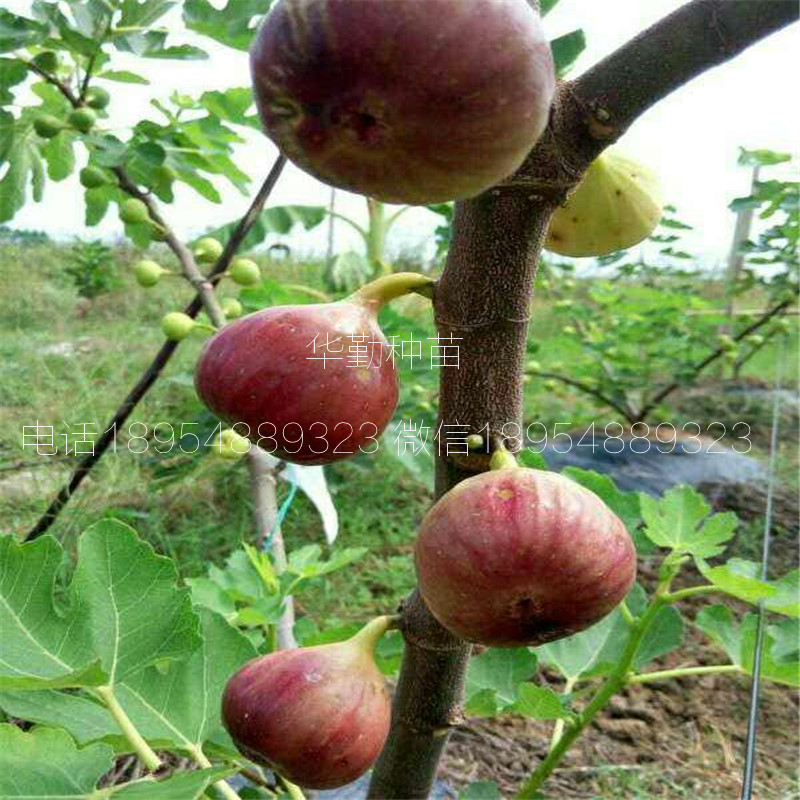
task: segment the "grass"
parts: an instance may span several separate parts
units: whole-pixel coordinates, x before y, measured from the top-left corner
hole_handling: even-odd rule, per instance
[[[158,322],[165,313],[182,307],[192,295],[187,285],[174,278],[165,279],[153,290],[142,290],[132,280],[131,267],[138,253],[126,246],[114,250],[121,287],[90,302],[80,299],[65,269],[69,256],[67,247],[46,244],[27,247],[4,244],[0,250],[3,272],[1,349],[4,361],[0,402],[0,478],[3,482],[2,509],[5,529],[20,534],[34,523],[76,461],[75,455],[40,456],[21,446],[22,426],[53,425],[55,440],[63,449],[66,422],[74,430],[89,422],[88,433],[98,433],[163,341]],[[83,528],[105,514],[128,520],[163,553],[176,557],[183,575],[202,574],[210,561],[218,562],[251,531],[247,477],[243,468],[210,455],[158,454],[152,441],[145,456],[128,452],[142,442],[125,440],[141,432],[141,424],[121,435],[116,453],[107,454],[53,528],[53,534],[71,543]],[[345,620],[392,608],[414,583],[409,554],[416,524],[431,500],[429,461],[415,460],[416,473],[405,468],[387,451],[394,446],[391,435],[377,458],[357,458],[326,470],[341,520],[341,540],[345,546],[365,546],[369,552],[356,569],[332,576],[300,600],[313,616]],[[194,430],[210,436],[215,423],[199,404],[191,387],[192,369],[204,338],[194,335],[180,347],[161,379],[130,418],[151,428],[157,423],[200,423]],[[535,379],[525,386],[525,418],[529,422],[584,424],[610,415],[584,396],[567,389],[548,390]],[[288,294],[284,284],[305,284],[324,291],[320,264],[311,259],[261,261],[267,280],[263,289],[243,293],[250,309],[268,302],[317,302],[314,297]],[[400,417],[422,421],[434,431],[438,373],[426,368],[424,359],[413,368],[403,367]],[[578,357],[579,346],[574,337],[560,335],[561,322],[543,298],[534,304],[530,341],[540,344],[536,359],[569,363]],[[424,339],[434,333],[424,301],[410,300],[383,315],[387,333]],[[299,495],[284,525],[291,546],[321,541],[321,523],[309,502]],[[766,348],[746,372],[767,380],[775,368],[775,347]],[[52,346],[65,343],[78,348],[71,356],[52,352]],[[172,266],[167,251],[155,255],[166,267]],[[796,463],[796,454],[787,454],[788,464]],[[796,333],[787,352],[797,348]]]

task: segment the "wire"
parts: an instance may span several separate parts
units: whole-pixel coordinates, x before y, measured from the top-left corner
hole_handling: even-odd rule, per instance
[[[265,538],[262,544],[263,551],[269,551],[276,533],[280,528],[288,513],[295,497],[298,488],[297,483],[291,481],[289,492],[278,512],[274,523],[269,533]]]
[[[759,601],[748,723],[745,752],[745,762],[742,783],[741,800],[751,800],[753,787],[758,717],[760,679],[764,638],[765,606],[763,599]],[[776,357],[776,369],[772,415],[765,519],[762,549],[761,580],[766,582],[768,578],[768,563],[770,548],[770,536],[773,507],[778,441],[780,398],[782,378],[783,350],[785,335],[779,339]]]

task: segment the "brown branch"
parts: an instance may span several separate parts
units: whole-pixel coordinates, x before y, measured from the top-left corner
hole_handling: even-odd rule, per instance
[[[80,106],[81,102],[69,86],[53,75],[43,70],[33,62],[25,59],[18,59],[29,71],[33,72],[41,77],[48,83],[56,87],[67,100],[76,108]]]
[[[733,338],[734,343],[740,341],[766,324],[773,318],[778,315],[794,301],[791,299],[787,299],[766,312]],[[673,381],[657,392],[641,410],[639,421],[644,421],[647,415],[651,411],[668,396],[685,384],[679,381]],[[722,357],[726,351],[724,347],[719,347],[691,368],[694,377],[715,361]]]
[[[632,423],[638,420],[636,413],[625,404],[619,403],[605,394],[600,390],[582,381],[557,373],[540,371],[536,373],[536,377],[556,380],[565,384],[571,386],[588,395],[593,397],[603,404],[615,410],[625,417],[626,421]]]
[[[120,405],[106,427],[106,431],[94,443],[93,452],[84,457],[75,470],[67,483],[63,486],[46,511],[27,535],[28,540],[34,539],[47,531],[98,461],[115,440],[117,430],[123,426],[134,409],[158,378],[178,346],[178,342],[166,341]],[[259,216],[285,165],[285,157],[279,156],[275,161],[268,175],[244,216],[240,221],[209,277],[218,276],[226,270],[236,251]],[[202,300],[197,294],[183,311],[194,319],[202,309]]]
[[[560,85],[548,128],[517,175],[477,199],[457,203],[450,252],[434,300],[439,333],[460,336],[461,368],[442,371],[440,418],[445,425],[460,424],[477,433],[487,425],[491,436],[507,423],[521,424],[523,370],[529,312],[538,257],[552,212],[578,182],[591,161],[653,103],[693,77],[727,59],[797,17],[795,0],[694,0],[617,51],[576,81]],[[415,594],[404,612],[405,653],[393,709],[392,731],[372,779],[369,797],[382,800],[426,798],[429,794],[449,727],[460,717],[460,695],[470,647],[441,629]],[[485,457],[447,458],[437,457],[437,495],[441,495],[477,469],[486,468]]]

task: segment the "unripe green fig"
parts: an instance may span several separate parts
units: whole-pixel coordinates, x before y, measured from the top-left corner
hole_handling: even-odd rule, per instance
[[[211,237],[202,237],[195,245],[193,251],[196,260],[200,263],[213,263],[217,261],[224,249],[222,244],[217,240]]]
[[[227,319],[235,319],[241,316],[243,312],[243,308],[240,302],[234,298],[227,298],[222,301],[221,308]]]
[[[46,139],[50,139],[55,137],[63,130],[65,126],[63,122],[55,116],[47,114],[42,114],[35,118],[33,124],[34,129],[39,136]]]
[[[99,188],[109,182],[105,172],[99,167],[90,165],[84,168],[80,171],[79,178],[81,185],[89,189]]]
[[[737,362],[739,354],[737,349],[726,349],[722,355],[723,359],[727,363],[732,364]]]
[[[196,324],[192,318],[181,312],[170,312],[162,318],[162,329],[167,338],[173,341],[181,341],[187,337],[192,331]]]
[[[574,306],[574,301],[567,299],[562,299],[553,304],[553,308],[557,310],[566,310]]]
[[[68,124],[76,130],[82,133],[87,133],[93,128],[96,121],[96,116],[95,112],[88,108],[77,108],[68,115],[67,120]]]
[[[383,676],[374,661],[373,652],[378,640],[388,627],[388,618],[382,617],[371,622],[352,638],[343,642],[274,652],[248,662],[228,680],[222,699],[222,720],[235,745],[245,757],[276,772],[295,784],[311,789],[328,789],[342,786],[355,780],[370,768],[383,748],[388,734],[390,718],[390,703]]]
[[[792,330],[792,325],[789,319],[783,318],[776,320],[774,328],[780,332],[787,333]]]
[[[239,258],[234,260],[226,274],[236,283],[243,286],[252,286],[258,284],[261,280],[261,275],[259,267],[254,261],[244,258]]]
[[[554,391],[558,389],[560,384],[554,379],[549,379],[543,382],[543,387],[548,391]]]
[[[85,98],[86,105],[93,109],[102,110],[108,106],[110,101],[110,93],[103,88],[94,86],[88,89]]]
[[[736,349],[736,343],[730,335],[726,334],[722,334],[717,337],[717,341],[719,348],[730,351]]]
[[[171,166],[167,164],[161,164],[155,170],[157,178],[165,181],[172,182],[176,180],[178,176],[177,171]]]
[[[544,246],[547,250],[566,256],[578,257],[601,256],[634,246],[648,237],[659,224],[663,210],[659,183],[655,174],[645,166],[611,149],[599,156],[590,166],[582,180],[563,206],[557,209],[551,220]]]
[[[534,360],[530,360],[532,361],[528,361],[525,368],[527,372],[532,373],[537,373],[541,371],[541,362]]]
[[[765,338],[761,335],[753,334],[746,337],[745,341],[750,345],[754,347],[759,347],[764,344]]]
[[[53,51],[48,50],[37,54],[33,59],[33,63],[40,69],[52,75],[57,70],[59,62],[57,54]]]
[[[119,215],[121,220],[127,224],[141,224],[150,222],[149,210],[144,202],[136,198],[129,198],[122,202],[119,207]]]
[[[636,549],[622,521],[591,491],[556,473],[518,467],[512,460],[497,463],[493,453],[492,470],[463,480],[438,500],[423,519],[415,545],[415,562],[420,593],[433,616],[455,635],[466,640],[499,647],[535,646],[566,637],[590,627],[612,611],[625,597],[634,582],[636,571]]]
[[[234,430],[229,428],[221,431],[214,446],[215,451],[221,458],[231,460],[239,459],[249,451],[252,445],[246,437],[241,436]],[[241,444],[236,444],[237,440],[241,440]]]
[[[562,328],[562,332],[565,334],[569,335],[573,335],[577,332],[575,327],[571,325],[567,325]]]
[[[144,259],[135,264],[133,270],[135,278],[138,284],[143,287],[148,288],[155,286],[159,281],[163,274],[167,272],[161,265],[152,260]]]
[[[538,14],[526,0],[401,0],[365,2],[361,0],[285,0],[275,3],[256,34],[250,52],[255,100],[266,133],[293,162],[326,183],[390,203],[422,204],[474,197],[516,172],[547,125],[555,84],[551,51]]]
[[[467,447],[471,450],[475,450],[481,448],[483,448],[485,444],[485,440],[483,436],[479,434],[469,434],[466,438]]]

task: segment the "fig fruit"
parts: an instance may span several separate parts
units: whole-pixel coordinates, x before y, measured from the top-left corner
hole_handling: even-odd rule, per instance
[[[50,139],[55,137],[63,130],[65,126],[63,122],[55,116],[47,114],[43,114],[36,117],[33,122],[33,126],[36,133],[41,137],[46,139]]]
[[[139,285],[145,288],[149,288],[155,286],[167,271],[156,262],[148,259],[138,261],[134,266],[133,271],[136,280]]]
[[[223,251],[223,245],[217,240],[211,237],[204,237],[197,241],[194,247],[193,252],[196,260],[200,263],[214,263],[221,255]]]
[[[88,133],[93,127],[96,121],[96,114],[90,108],[78,108],[70,113],[67,118],[68,124],[76,130],[82,133]]]
[[[551,220],[544,244],[545,249],[561,255],[575,257],[601,256],[634,246],[648,237],[657,227],[662,216],[662,202],[658,179],[649,168],[611,149],[600,155],[591,165],[581,181],[562,207],[556,210]]]
[[[227,275],[236,283],[243,286],[252,286],[258,284],[261,280],[261,274],[257,263],[249,259],[243,258],[236,258],[227,270]]]
[[[287,779],[303,787],[318,789],[336,788],[355,780],[373,764],[383,747],[389,730],[390,703],[383,676],[373,660],[373,648],[388,626],[388,618],[382,617],[371,622],[352,638],[343,642],[299,649],[278,651],[246,663],[228,682],[222,699],[222,720],[236,746],[249,759],[274,770]]]
[[[324,304],[271,307],[246,316],[224,327],[206,343],[196,367],[195,386],[201,399],[213,413],[230,425],[246,423],[250,440],[280,458],[299,464],[326,464],[363,452],[375,452],[378,438],[391,419],[398,400],[398,378],[391,351],[377,323],[377,314],[384,301],[431,285],[430,277],[408,273],[400,273],[374,281],[342,301]]]
[[[149,210],[144,202],[136,198],[129,198],[120,203],[119,208],[119,215],[121,220],[127,224],[141,224],[150,222]]]
[[[596,495],[561,475],[514,466],[493,469],[464,480],[440,498],[423,519],[415,547],[415,562],[420,591],[431,613],[444,627],[463,639],[493,646],[538,645],[574,634],[596,623],[622,601],[634,582],[636,570],[636,550],[622,522]]]
[[[82,186],[89,189],[98,188],[108,183],[108,179],[104,171],[100,167],[90,165],[82,169],[79,174],[79,179]]]
[[[85,102],[88,107],[97,110],[103,110],[110,104],[110,96],[109,92],[102,88],[96,86],[94,87],[90,87],[86,93]]]
[[[186,338],[196,326],[196,322],[189,316],[181,312],[170,312],[162,318],[162,329],[165,335],[169,340],[179,342]]]
[[[53,51],[47,50],[36,55],[32,60],[37,67],[47,73],[52,74],[57,70],[59,64],[57,54]]]
[[[387,202],[414,204],[441,202],[475,196],[517,171],[547,125],[555,84],[552,55],[537,14],[525,0],[394,0],[390,2],[365,2],[361,0],[283,0],[274,5],[257,33],[250,52],[255,99],[265,131],[290,160],[324,182]]]
[[[227,298],[221,302],[221,308],[227,319],[235,319],[241,317],[243,312],[243,308],[240,302],[234,298]]]

